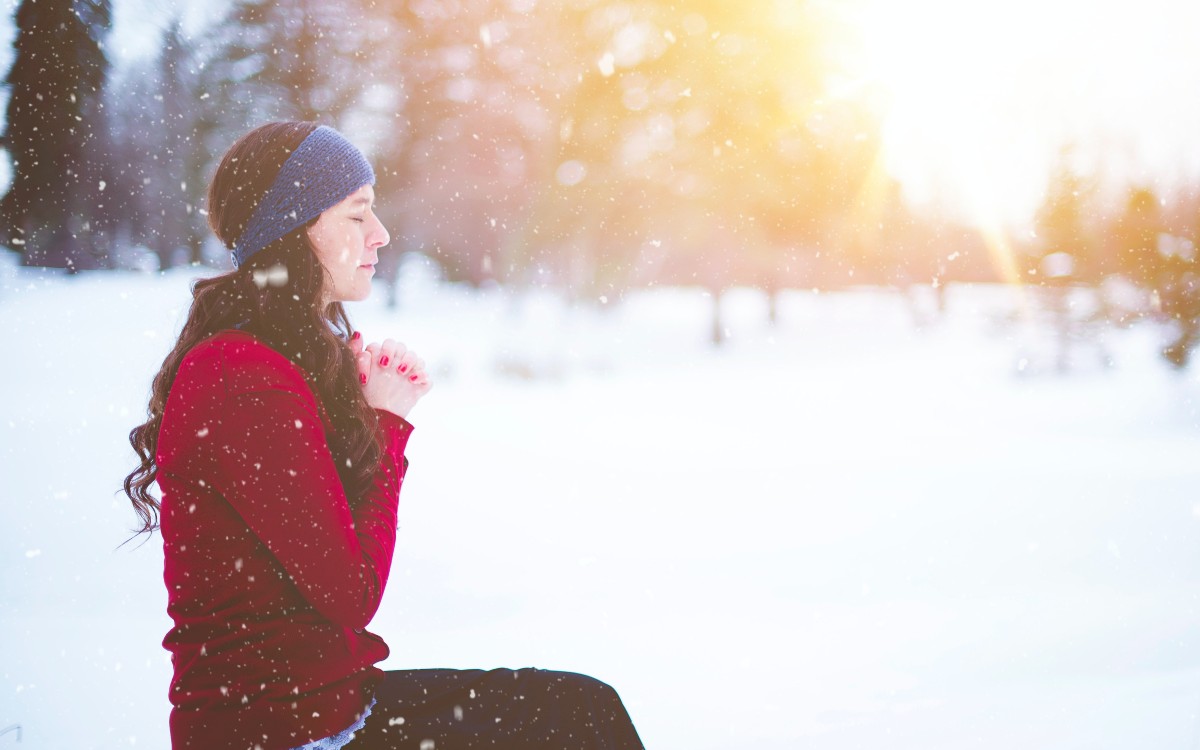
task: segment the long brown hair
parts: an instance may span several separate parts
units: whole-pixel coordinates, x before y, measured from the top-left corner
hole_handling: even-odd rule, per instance
[[[329,279],[309,243],[303,226],[261,250],[232,272],[194,282],[192,305],[177,342],[153,379],[147,421],[130,432],[129,439],[141,462],[125,479],[123,486],[143,524],[138,534],[158,528],[160,503],[149,491],[157,476],[156,450],[165,404],[182,360],[195,345],[220,330],[236,327],[252,334],[296,364],[303,372],[330,419],[335,432],[327,437],[347,497],[358,497],[369,487],[382,455],[377,439],[378,418],[363,395],[353,354],[346,343],[352,327],[341,302],[326,304],[322,292]],[[262,199],[289,155],[318,125],[310,122],[277,122],[264,125],[242,136],[223,156],[207,192],[209,226],[229,249],[244,230],[256,205]]]

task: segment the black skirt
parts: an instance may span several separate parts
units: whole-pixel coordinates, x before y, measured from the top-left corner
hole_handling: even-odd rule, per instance
[[[601,681],[580,674],[532,669],[460,670],[432,669],[387,672],[374,694],[376,702],[364,726],[347,746],[347,750],[464,750],[482,748],[494,750],[643,750],[643,745],[616,691]]]

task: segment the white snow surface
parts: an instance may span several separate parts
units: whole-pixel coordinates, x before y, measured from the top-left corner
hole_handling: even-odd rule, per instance
[[[1021,319],[1018,293],[996,286],[952,286],[944,318],[919,322],[899,294],[878,290],[785,293],[774,329],[766,323],[766,298],[753,290],[734,290],[723,300],[730,342],[719,350],[707,344],[709,301],[699,289],[657,289],[575,307],[550,291],[473,291],[438,281],[410,262],[393,311],[377,296],[350,309],[368,340],[394,336],[424,355],[438,382],[414,413],[398,546],[389,588],[372,626],[392,647],[384,668],[534,666],[590,673],[616,686],[650,750],[829,748],[1103,748],[1196,748],[1200,737],[1200,373],[1170,371],[1156,356],[1161,334],[1147,323],[1100,333],[1110,367],[1082,346],[1065,374],[1044,365],[1049,335]],[[0,749],[167,748],[169,662],[160,642],[168,628],[159,538],[123,543],[136,519],[118,486],[135,461],[125,435],[145,414],[149,382],[181,324],[198,271],[93,273],[73,277],[0,265],[0,406],[0,733]]]

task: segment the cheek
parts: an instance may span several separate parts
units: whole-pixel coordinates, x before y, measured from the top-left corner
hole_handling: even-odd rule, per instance
[[[321,234],[316,245],[318,258],[331,270],[340,266],[350,265],[354,260],[353,249],[354,245],[352,233],[346,232],[333,232],[327,231]]]

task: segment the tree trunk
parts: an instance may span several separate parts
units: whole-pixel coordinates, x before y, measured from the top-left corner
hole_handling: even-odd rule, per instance
[[[722,323],[720,306],[721,296],[721,291],[713,287],[710,291],[712,302],[712,316],[711,343],[715,346],[721,346],[725,340],[725,334],[724,327]]]

